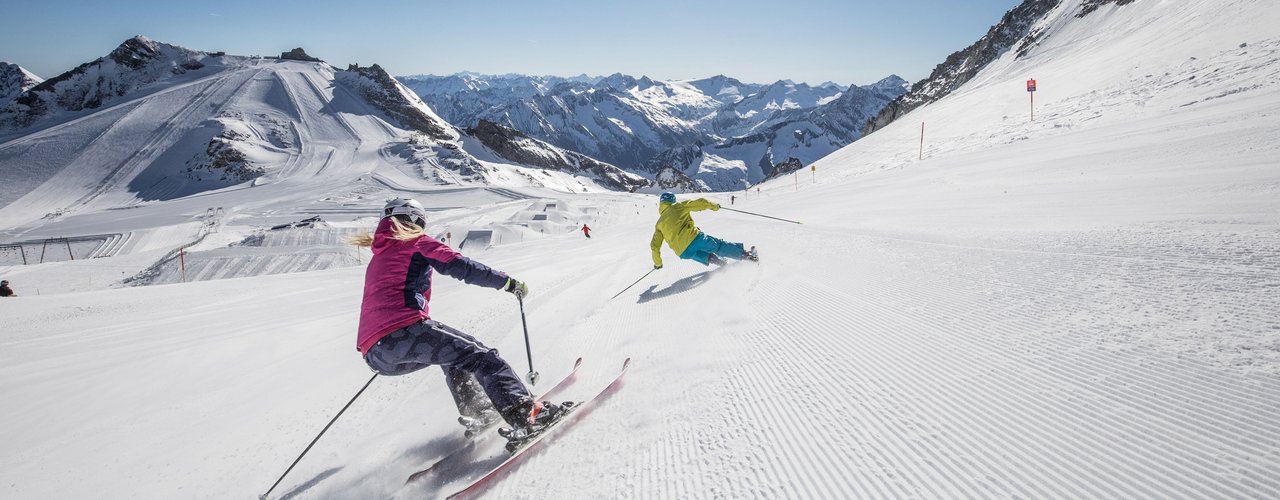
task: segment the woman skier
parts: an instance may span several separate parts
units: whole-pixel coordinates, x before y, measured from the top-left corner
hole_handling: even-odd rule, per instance
[[[759,261],[754,245],[748,252],[742,243],[732,243],[707,235],[696,227],[690,213],[702,210],[720,210],[720,205],[703,198],[679,202],[673,193],[665,192],[660,195],[659,216],[651,242],[654,270],[663,268],[661,256],[661,245],[665,240],[669,247],[682,259],[694,260],[705,265],[711,264],[724,265],[721,257]]]
[[[500,357],[497,350],[487,347],[469,335],[431,319],[428,313],[433,270],[469,284],[508,291],[522,300],[529,292],[524,283],[461,255],[448,246],[424,233],[426,211],[414,199],[398,198],[387,201],[375,233],[353,237],[353,244],[371,247],[373,256],[367,268],[360,317],[357,346],[369,367],[377,373],[390,376],[407,374],[432,365],[441,366],[461,417],[459,421],[471,431],[487,426],[501,417],[514,429],[529,429],[552,422],[562,410],[561,406],[550,402],[536,402],[509,364]]]

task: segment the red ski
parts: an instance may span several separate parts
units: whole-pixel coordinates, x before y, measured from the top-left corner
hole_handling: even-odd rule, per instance
[[[433,462],[430,466],[409,476],[405,484],[413,482],[436,471],[442,464],[453,463],[461,461],[470,461],[470,455],[479,449],[478,441],[496,438],[496,432],[479,436],[468,442],[466,446],[458,449]],[[537,400],[542,401],[554,396],[570,386],[576,377],[576,373],[584,358],[580,357],[575,360],[573,368],[559,383],[539,396]]]
[[[576,420],[585,414],[582,409],[600,400],[605,396],[612,393],[619,385],[629,366],[631,359],[627,358],[617,376],[594,396],[572,406],[568,413],[546,429],[520,443],[519,447],[512,451],[510,457],[468,486],[454,493],[447,498],[451,499],[460,498],[469,498],[483,491],[495,479],[514,467],[525,456],[542,445],[546,443],[545,438],[563,428],[563,425]]]

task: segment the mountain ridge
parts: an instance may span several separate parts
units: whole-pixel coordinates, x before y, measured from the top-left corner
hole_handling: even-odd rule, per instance
[[[840,115],[856,115],[855,120],[864,121],[905,89],[905,81],[894,75],[872,84],[870,94],[855,92],[856,84],[844,89],[827,82],[817,87],[782,79],[770,84],[748,84],[722,74],[695,80],[662,81],[616,73],[590,81],[557,77],[462,73],[440,77],[420,76],[398,78],[434,108],[446,110],[440,115],[456,125],[484,121],[498,123],[553,145],[583,153],[655,180],[658,172],[667,167],[675,168],[694,180],[700,191],[741,189],[770,175],[774,165],[796,161],[809,163],[860,137],[861,127],[850,127]],[[697,162],[682,164],[670,160],[685,157],[690,145],[720,145],[716,154],[703,155]],[[780,131],[789,124],[798,125],[804,131]],[[863,98],[840,101],[840,96],[853,93]],[[762,147],[732,148],[750,141]]]
[[[86,210],[124,208],[171,202],[195,195],[228,190],[274,190],[279,186],[327,179],[339,194],[351,189],[379,190],[420,185],[534,186],[567,191],[634,190],[648,183],[606,163],[539,142],[520,141],[519,148],[541,159],[535,166],[491,155],[481,160],[465,149],[479,142],[437,116],[425,103],[376,64],[339,69],[298,49],[282,53],[280,58],[258,58],[192,50],[135,35],[104,56],[31,87],[0,108],[0,183],[10,188],[0,192],[0,217],[17,226]]]

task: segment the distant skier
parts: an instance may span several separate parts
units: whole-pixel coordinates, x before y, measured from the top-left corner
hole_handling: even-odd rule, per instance
[[[759,260],[754,245],[748,252],[742,243],[731,243],[705,234],[695,226],[690,212],[704,210],[720,210],[720,205],[702,198],[677,203],[674,193],[665,192],[660,195],[659,211],[660,215],[651,242],[654,269],[662,269],[661,246],[664,241],[682,259],[694,260],[705,265],[711,264],[724,265],[723,258]]]
[[[735,195],[731,195],[731,205],[735,203],[736,199],[736,197]]]
[[[9,281],[3,279],[0,283],[0,297],[17,297],[17,295],[10,287]]]
[[[441,366],[461,417],[459,421],[470,429],[486,426],[501,417],[515,429],[542,424],[555,419],[562,410],[560,405],[548,402],[536,402],[509,364],[500,357],[497,350],[485,346],[469,335],[431,319],[428,313],[433,270],[470,284],[507,291],[522,299],[529,293],[526,284],[461,255],[445,244],[423,233],[426,211],[413,199],[396,198],[387,202],[375,233],[356,236],[351,243],[372,248],[373,257],[367,268],[360,316],[357,347],[370,368],[383,375],[404,375],[432,365]]]
[[[591,229],[584,223],[584,224],[581,229],[583,232],[586,238],[591,238],[590,233]]]

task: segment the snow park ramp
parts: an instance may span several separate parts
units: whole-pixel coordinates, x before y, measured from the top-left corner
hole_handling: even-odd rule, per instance
[[[459,249],[465,248],[469,250],[481,250],[490,246],[493,238],[493,230],[470,230],[459,245]]]

